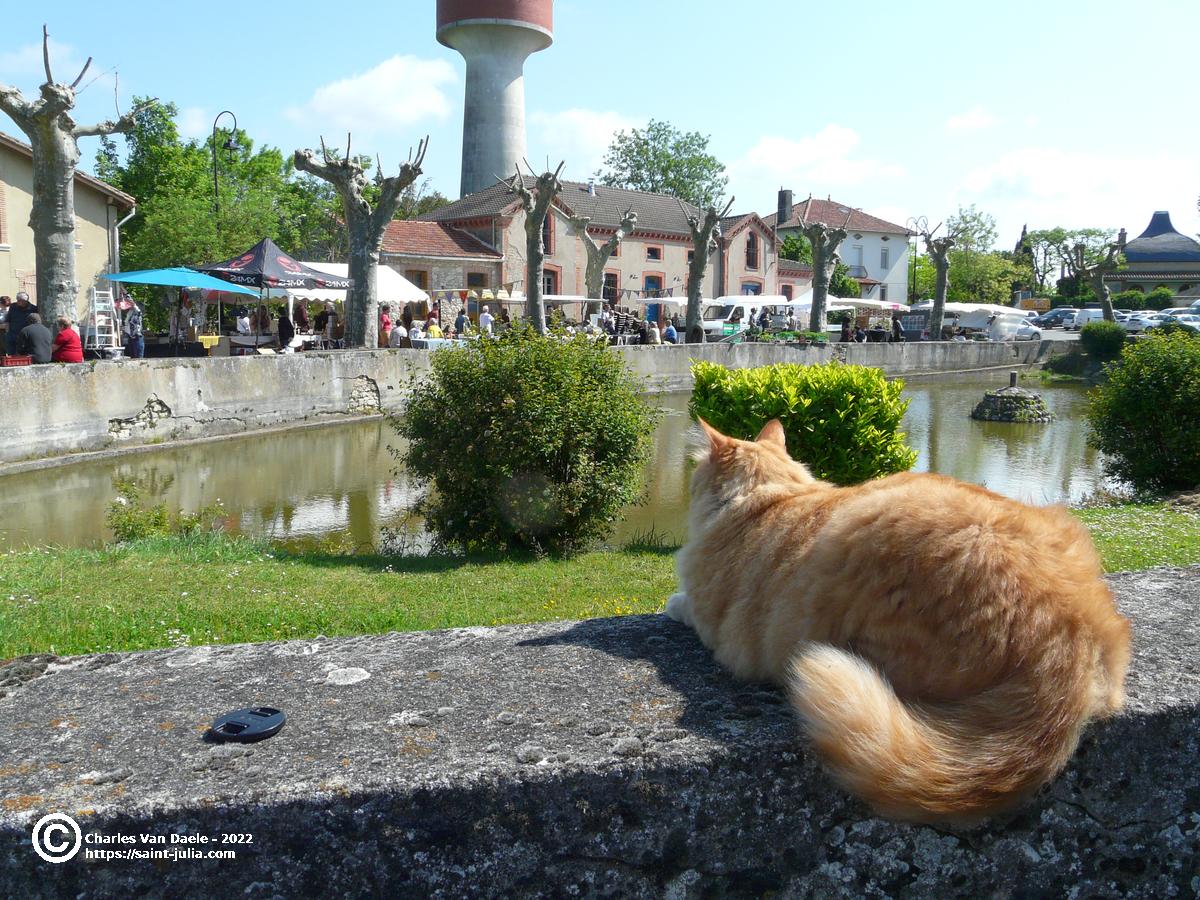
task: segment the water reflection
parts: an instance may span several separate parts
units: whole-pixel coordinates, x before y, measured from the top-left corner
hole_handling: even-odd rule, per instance
[[[397,525],[423,486],[398,469],[389,449],[400,441],[386,424],[379,421],[244,437],[0,477],[0,547],[54,544],[89,547],[105,540],[104,509],[114,496],[113,479],[137,479],[151,499],[191,512],[219,499],[228,511],[228,529],[300,544],[336,534],[361,547],[377,543],[380,525]],[[972,422],[967,415],[987,387],[1004,383],[918,383],[905,391],[911,402],[904,425],[910,445],[919,452],[918,469],[935,471],[986,485],[1003,494],[1037,502],[1078,499],[1103,482],[1098,455],[1088,447],[1080,419],[1085,393],[1076,386],[1039,387],[1057,420],[1048,426]],[[665,413],[655,435],[655,447],[644,476],[645,502],[626,510],[616,528],[614,544],[653,530],[680,541],[686,536],[688,427],[686,394],[657,397]]]

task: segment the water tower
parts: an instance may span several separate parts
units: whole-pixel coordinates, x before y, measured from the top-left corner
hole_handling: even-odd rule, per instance
[[[462,196],[494,184],[496,177],[510,177],[526,152],[523,70],[524,61],[532,53],[545,49],[552,44],[552,0],[437,0],[437,41],[458,51],[467,62],[462,167],[460,191]]]

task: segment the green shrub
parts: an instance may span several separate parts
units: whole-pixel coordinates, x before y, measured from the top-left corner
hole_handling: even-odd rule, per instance
[[[814,477],[846,485],[909,469],[918,455],[904,443],[904,436],[898,429],[909,402],[901,399],[902,381],[887,381],[879,369],[833,363],[815,366],[783,364],[751,369],[731,370],[717,364],[699,361],[691,365],[695,381],[689,411],[727,435],[752,440],[769,420],[779,417],[786,433],[788,453],[808,466]]]
[[[1126,341],[1126,333],[1124,328],[1116,322],[1100,321],[1094,321],[1083,326],[1080,332],[1080,341],[1083,348],[1086,352],[1098,358],[1105,359],[1111,359],[1119,355]]]
[[[1152,290],[1145,298],[1145,308],[1152,310],[1160,310],[1172,307],[1176,305],[1174,292],[1169,288],[1161,285]]]
[[[106,512],[106,524],[113,533],[114,539],[119,543],[172,536],[189,537],[217,530],[219,520],[224,514],[224,507],[218,502],[205,507],[193,514],[179,512],[171,515],[164,504],[147,505],[144,501],[142,488],[133,480],[118,479],[113,482],[118,495],[108,506]]]
[[[1136,311],[1145,309],[1147,298],[1143,291],[1135,289],[1130,289],[1118,293],[1111,297],[1112,304],[1115,308],[1128,309],[1132,311]]]
[[[1200,338],[1180,333],[1165,334],[1153,331],[1147,338],[1125,348],[1120,359],[1106,366],[1107,382],[1091,391],[1087,413],[1091,443],[1105,454],[1107,471],[1139,490],[1165,491],[1190,489],[1200,484]]]
[[[490,551],[578,552],[607,534],[622,507],[636,500],[641,494],[641,468],[650,451],[658,412],[640,397],[641,384],[625,369],[621,356],[585,336],[540,338],[528,325],[517,325],[495,338],[435,353],[428,377],[416,384],[404,419],[395,423],[398,433],[410,443],[401,456],[406,469],[431,487],[416,507],[442,547],[469,552]]]

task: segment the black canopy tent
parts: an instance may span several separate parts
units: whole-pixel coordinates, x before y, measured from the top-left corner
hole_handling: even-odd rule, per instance
[[[239,255],[218,263],[197,267],[201,271],[231,283],[247,287],[258,287],[261,300],[267,290],[274,288],[280,289],[299,288],[308,289],[349,290],[353,284],[352,279],[339,277],[306,266],[283,251],[269,238],[265,238],[257,244]]]

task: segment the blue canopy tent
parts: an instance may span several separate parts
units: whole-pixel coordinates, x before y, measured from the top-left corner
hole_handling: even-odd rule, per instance
[[[168,268],[117,273],[100,276],[107,280],[115,282],[196,288],[256,296],[260,293],[247,287],[229,282],[185,267],[170,267]],[[221,320],[220,300],[218,297],[218,324]]]
[[[100,276],[108,281],[156,285],[186,287],[191,287],[257,296],[257,291],[184,267],[173,267],[159,269],[117,273]]]

